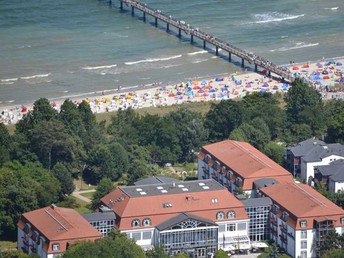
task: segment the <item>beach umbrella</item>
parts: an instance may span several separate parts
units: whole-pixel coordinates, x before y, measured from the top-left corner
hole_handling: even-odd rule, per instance
[[[207,83],[207,81],[206,80],[202,80],[201,84],[204,85],[208,84]]]
[[[323,75],[327,75],[328,73],[327,69],[326,71],[325,69],[322,73]]]
[[[206,89],[211,89],[212,87],[212,86],[208,84],[208,85],[205,86]]]
[[[320,63],[318,63],[315,65],[319,68],[322,68],[324,66]]]
[[[303,63],[302,68],[309,68],[309,65],[308,64],[304,64]]]
[[[322,77],[324,78],[322,79],[329,79],[331,78],[327,75],[326,75]]]
[[[269,87],[269,84],[266,82],[264,82],[263,87]]]
[[[192,88],[195,90],[199,90],[200,88],[201,87],[197,85]]]
[[[175,94],[173,93],[169,93],[168,97],[175,97]]]
[[[337,62],[336,65],[337,66],[342,66],[342,63],[341,62]]]
[[[192,84],[189,80],[186,84],[187,86],[191,86]]]
[[[293,66],[292,70],[299,70],[299,67],[297,66]]]
[[[295,78],[296,77],[300,75],[300,71],[299,73],[298,71],[294,73]]]
[[[259,91],[265,93],[266,91],[266,89],[262,89]]]
[[[215,92],[215,89],[211,88],[211,90],[210,88],[208,92]]]

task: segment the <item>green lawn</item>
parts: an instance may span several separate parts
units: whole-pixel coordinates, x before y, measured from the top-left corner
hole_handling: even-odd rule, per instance
[[[87,198],[92,199],[94,194],[94,192],[89,192],[85,193],[81,193],[79,194]]]
[[[15,249],[16,249],[17,245],[17,242],[5,241],[0,241],[0,250]]]
[[[89,208],[89,206],[90,204],[83,201],[77,198],[73,197],[78,205],[79,205],[79,208],[74,209],[81,214],[84,213],[89,213],[93,211]]]

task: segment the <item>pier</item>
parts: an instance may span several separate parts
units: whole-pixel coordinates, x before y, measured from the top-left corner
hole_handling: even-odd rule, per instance
[[[218,57],[220,49],[228,53],[228,61],[231,63],[233,55],[241,59],[241,67],[245,68],[245,61],[254,66],[254,70],[258,73],[258,67],[266,70],[269,77],[273,73],[278,76],[287,81],[292,82],[294,79],[291,73],[275,65],[271,62],[263,58],[252,53],[250,53],[227,42],[225,42],[210,34],[199,30],[199,28],[192,26],[184,21],[175,19],[170,15],[165,14],[160,11],[161,10],[149,8],[147,5],[136,0],[119,0],[119,7],[122,11],[125,5],[131,9],[131,15],[135,17],[135,10],[140,10],[143,14],[143,21],[146,22],[146,16],[149,15],[155,19],[155,26],[158,27],[158,21],[166,23],[166,30],[168,33],[173,25],[178,31],[177,35],[180,39],[183,33],[190,36],[190,41],[193,45],[195,38],[203,41],[203,49],[206,49],[207,44],[212,44],[215,48],[215,53]],[[112,1],[110,0],[108,5],[112,6]]]

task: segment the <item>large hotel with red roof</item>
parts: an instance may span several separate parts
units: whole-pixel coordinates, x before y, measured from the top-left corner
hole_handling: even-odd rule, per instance
[[[105,236],[112,227],[126,234],[145,250],[160,246],[170,255],[185,252],[191,257],[204,258],[211,257],[219,248],[229,252],[249,252],[266,246],[263,240],[272,240],[293,257],[309,258],[318,257],[317,248],[332,229],[340,234],[344,233],[344,211],[326,198],[307,185],[295,182],[291,173],[286,170],[249,144],[244,142],[227,140],[204,146],[198,156],[198,180],[190,181],[181,181],[170,178],[157,176],[140,180],[132,186],[120,186],[102,198],[100,209],[106,211],[82,216],[62,208],[47,208],[23,214],[18,224],[18,248],[33,244],[35,249],[28,248],[28,252],[36,252],[42,257],[54,257],[45,254],[51,254],[59,246],[59,252],[64,251],[76,238],[93,240],[100,237],[99,230]],[[35,246],[32,241],[34,235],[36,239],[42,239]],[[82,226],[82,231],[77,224],[77,220]],[[98,226],[110,225],[106,228]]]

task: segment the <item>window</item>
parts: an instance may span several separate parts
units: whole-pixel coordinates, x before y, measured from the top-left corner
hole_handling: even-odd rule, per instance
[[[209,163],[211,159],[211,157],[208,153],[207,155],[206,153],[204,161],[207,163]]]
[[[342,225],[343,223],[344,225],[344,217],[341,217],[341,221],[340,219]]]
[[[24,231],[27,235],[29,232],[31,227],[29,223],[26,223],[24,227]]]
[[[272,211],[275,213],[279,212],[280,207],[276,204],[274,204],[272,208]]]
[[[217,220],[221,220],[225,218],[224,212],[221,211],[216,214],[216,218]]]
[[[301,231],[301,238],[303,239],[307,238],[307,231]]]
[[[242,230],[240,231],[245,230],[246,230],[246,223],[238,223],[237,226],[237,230],[239,231]]]
[[[242,185],[242,180],[239,176],[237,179],[236,177],[236,185],[239,187],[243,186]]]
[[[220,162],[219,161],[215,161],[214,165],[213,166],[214,169],[217,170],[220,168]]]
[[[301,241],[301,249],[307,249],[307,241]]]
[[[227,172],[227,177],[228,179],[232,179],[233,175],[233,171],[229,170]]]
[[[226,225],[224,224],[219,224],[219,232],[224,232],[226,228]]]
[[[164,203],[163,206],[163,208],[168,208],[172,207],[172,204],[170,203]]]
[[[305,220],[301,220],[300,223],[300,227],[303,227],[301,228],[307,227],[307,221]]]
[[[135,232],[133,233],[132,234],[132,239],[134,239],[136,241],[141,240],[141,232]]]
[[[52,244],[52,249],[53,251],[57,251],[60,250],[60,245],[58,244]]]
[[[152,232],[148,231],[150,232],[143,232],[143,236],[142,239],[151,239],[152,235]]]
[[[234,211],[232,210],[230,210],[227,214],[227,218],[235,218],[236,215]]]
[[[236,231],[236,224],[234,223],[229,223],[231,224],[227,224],[227,231]]]
[[[301,258],[307,258],[307,251],[301,251]]]
[[[226,173],[226,167],[224,165],[222,168],[222,171],[221,171],[224,176]]]
[[[138,219],[134,219],[132,222],[132,227],[139,227],[140,225],[140,220]]]
[[[216,198],[213,198],[212,200],[212,204],[213,202],[214,204],[219,202],[218,201]]]
[[[150,226],[151,224],[151,220],[148,218],[143,219],[143,223],[142,221],[143,226]]]
[[[287,221],[289,218],[289,213],[285,211],[284,211],[282,215],[282,220]]]

